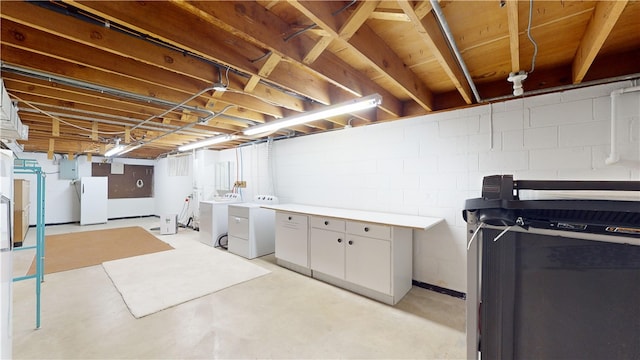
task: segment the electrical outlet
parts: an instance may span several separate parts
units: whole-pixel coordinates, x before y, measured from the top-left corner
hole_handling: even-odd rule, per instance
[[[236,181],[234,184],[235,187],[240,188],[246,188],[246,181]]]

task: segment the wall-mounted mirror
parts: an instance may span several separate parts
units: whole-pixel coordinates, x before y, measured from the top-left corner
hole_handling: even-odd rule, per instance
[[[233,168],[233,163],[229,161],[225,161],[221,162],[217,162],[215,165],[215,189],[218,196],[220,196],[232,191],[232,187],[231,176]]]

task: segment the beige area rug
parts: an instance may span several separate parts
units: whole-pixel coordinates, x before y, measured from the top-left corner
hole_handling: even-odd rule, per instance
[[[170,245],[160,240],[140,226],[69,233],[45,236],[45,253],[44,270],[46,274],[64,271],[101,264],[106,261],[164,251],[174,249]],[[27,274],[35,274],[35,257],[30,268]]]
[[[188,301],[261,276],[271,272],[244,259],[219,249],[207,247],[196,247],[163,252],[107,262],[103,263],[103,267],[120,293],[133,316],[139,318]]]

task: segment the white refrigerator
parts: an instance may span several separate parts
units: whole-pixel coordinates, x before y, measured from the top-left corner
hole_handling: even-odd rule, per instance
[[[107,222],[108,214],[107,208],[108,200],[108,177],[81,177],[79,184],[80,200],[80,225],[85,225],[105,223]]]
[[[13,231],[11,217],[13,213],[13,152],[5,150],[0,150],[0,262],[0,278],[1,282],[0,295],[0,359],[11,359],[12,355],[12,285],[13,275],[12,252],[12,237]]]

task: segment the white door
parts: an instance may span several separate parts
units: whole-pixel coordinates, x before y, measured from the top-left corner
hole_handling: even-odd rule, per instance
[[[106,223],[108,216],[107,208],[108,194],[108,177],[82,177],[80,182],[81,204],[81,213],[80,224],[83,225]]]

